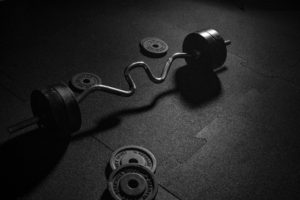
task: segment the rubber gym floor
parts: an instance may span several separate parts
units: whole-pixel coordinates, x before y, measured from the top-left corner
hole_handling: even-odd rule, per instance
[[[156,200],[237,199],[299,199],[299,174],[300,70],[299,66],[300,56],[300,29],[298,9],[285,1],[278,4],[268,2],[263,5],[249,1],[154,0],[150,1],[143,0],[81,1],[19,1],[8,0],[0,2],[1,29],[0,46],[1,51],[0,68],[0,131],[1,199],[55,199],[90,200],[107,199],[107,164],[113,151],[125,145],[138,145],[149,149],[156,157],[158,164],[155,176],[159,184]],[[30,95],[32,90],[63,81],[67,83],[78,72],[90,72],[100,75],[104,84],[125,89],[129,88],[123,76],[123,69],[133,62],[142,60],[149,64],[154,74],[159,75],[168,57],[181,50],[183,40],[188,33],[213,27],[226,39],[231,40],[223,70],[217,73],[203,74],[191,70],[182,59],[175,61],[165,82],[161,84],[152,83],[142,69],[133,71],[132,76],[137,85],[136,94],[127,98],[101,92],[93,93],[80,104],[83,122],[80,131],[73,134],[71,140],[58,140],[53,133],[37,130],[27,131],[24,135],[13,136],[6,131],[8,126],[31,116]],[[167,55],[162,58],[147,58],[139,52],[139,40],[150,36],[162,38],[170,46]]]

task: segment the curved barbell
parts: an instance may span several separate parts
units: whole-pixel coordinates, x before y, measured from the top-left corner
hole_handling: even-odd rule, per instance
[[[199,31],[188,34],[185,38],[183,44],[183,52],[179,53],[174,53],[166,62],[159,77],[155,76],[148,65],[142,61],[135,62],[127,66],[124,70],[124,76],[129,88],[128,90],[121,89],[102,84],[95,85],[85,90],[77,96],[75,96],[73,91],[66,85],[62,83],[47,87],[41,90],[34,90],[31,95],[31,106],[34,117],[20,122],[8,128],[9,133],[13,133],[32,125],[37,124],[41,127],[47,128],[56,132],[63,133],[62,136],[68,136],[72,133],[80,129],[81,125],[81,114],[79,104],[81,102],[90,94],[97,91],[101,91],[125,97],[131,97],[135,92],[137,87],[130,74],[135,68],[143,68],[149,78],[152,82],[157,84],[165,81],[167,77],[173,62],[179,58],[184,58],[188,65],[193,65],[197,66],[204,62],[206,66],[214,70],[223,65],[227,56],[227,51],[226,46],[232,43],[230,40],[224,40],[216,30],[212,29],[210,29],[203,31]]]

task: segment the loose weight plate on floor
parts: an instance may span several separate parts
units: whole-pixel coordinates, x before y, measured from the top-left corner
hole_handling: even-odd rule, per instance
[[[153,173],[147,168],[143,166],[134,164],[127,164],[118,168],[117,170],[113,171],[109,178],[108,185],[108,189],[110,194],[113,199],[118,200],[124,200],[122,199],[131,200],[154,200],[157,194],[158,189],[158,185]]]
[[[167,43],[162,40],[158,38],[152,37],[147,37],[149,38],[145,38],[140,41],[140,45],[141,51],[145,56],[152,57],[162,57],[166,54],[168,50],[168,46]]]
[[[154,173],[156,169],[157,163],[155,156],[147,149],[143,147],[132,145],[128,146],[125,146],[120,148],[113,152],[110,161],[110,166],[112,170],[114,170],[123,165],[128,164],[136,164],[141,165],[146,167]]]
[[[87,89],[93,86],[94,85],[101,84],[101,78],[97,75],[92,73],[82,72],[84,73],[79,73],[73,76],[70,82],[72,88],[78,91],[82,91]]]

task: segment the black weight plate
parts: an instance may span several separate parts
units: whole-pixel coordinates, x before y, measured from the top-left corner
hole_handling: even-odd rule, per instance
[[[212,59],[210,44],[209,40],[213,39],[210,35],[209,39],[199,33],[201,32],[195,32],[187,35],[184,40],[182,50],[186,53],[193,55],[192,57],[189,57],[185,59],[188,65],[199,65],[202,63],[209,66],[209,67],[213,68],[214,63]],[[200,54],[196,57],[195,53]]]
[[[218,47],[218,40],[215,39],[210,33],[210,31],[213,29],[208,29],[208,30],[200,32],[199,34],[204,38],[207,40],[209,47],[209,54],[211,57],[212,63],[211,67],[213,70],[220,67],[221,63],[223,64],[222,59],[223,61],[223,57],[220,56],[220,49]]]
[[[65,123],[64,125],[60,122],[65,122],[67,119],[67,114],[63,100],[59,94],[52,88],[54,87],[48,87],[42,90],[34,90],[31,95],[31,106],[33,114],[40,119],[39,122],[40,125],[56,132],[65,131],[66,129]]]
[[[166,54],[168,50],[168,46],[167,43],[162,40],[158,38],[152,37],[148,37],[143,39],[140,41],[140,47],[141,51],[145,56],[152,57],[162,57]]]
[[[53,130],[58,133],[63,137],[68,136],[73,132],[78,130],[81,125],[81,115],[78,103],[73,93],[68,86],[63,83],[50,86],[42,90],[34,90],[31,95],[31,105],[33,114],[39,118],[40,124],[48,129]]]
[[[225,42],[221,35],[215,30],[214,29],[210,29],[207,31],[215,40],[215,52],[216,54],[215,59],[217,63],[216,66],[221,67],[224,63],[226,59],[227,55],[227,50]]]
[[[200,56],[196,58],[194,57],[190,58],[186,58],[186,62],[189,64],[196,64],[205,63],[209,68],[214,69],[221,67],[225,61],[227,54],[226,46],[223,39],[219,34],[218,32],[212,29],[211,29],[206,30],[192,33],[186,36],[183,43],[183,52],[185,52],[191,54],[195,54],[195,52],[199,52]]]
[[[154,200],[157,194],[158,189],[158,185],[153,173],[147,168],[143,166],[134,164],[127,164],[118,168],[117,170],[113,171],[109,178],[108,183],[108,189],[110,194],[113,199],[117,200],[121,200],[125,199],[130,200],[132,199],[137,200]]]
[[[81,125],[81,114],[79,106],[77,101],[72,91],[68,86],[63,83],[59,84],[58,84],[53,87],[59,94],[62,98],[66,109],[67,120],[65,122],[61,122],[61,123],[65,123],[67,126],[68,133],[70,134],[80,129]]]
[[[97,84],[101,84],[101,78],[97,75],[92,73],[82,72],[84,73],[79,73],[73,76],[70,82],[72,88],[78,91],[82,91],[87,89]]]
[[[145,148],[139,146],[131,145],[129,146],[125,146],[120,148],[113,152],[110,161],[110,165],[112,170],[114,170],[123,165],[128,164],[136,164],[144,166],[151,170],[154,173],[156,169],[157,163],[155,156],[150,151]]]

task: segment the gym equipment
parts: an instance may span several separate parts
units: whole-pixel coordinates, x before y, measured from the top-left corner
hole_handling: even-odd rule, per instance
[[[154,57],[159,58],[157,57],[162,57],[166,54],[168,50],[168,46],[167,43],[162,40],[158,38],[152,37],[147,37],[149,38],[145,38],[140,41],[140,48],[142,53],[146,56],[150,57]]]
[[[130,200],[132,199],[137,200],[154,200],[157,194],[158,189],[158,185],[153,173],[147,168],[140,165],[132,164],[128,164],[122,166],[116,170],[112,172],[109,178],[108,183],[108,189],[110,194],[113,199],[117,200],[121,200],[125,199]]]
[[[125,97],[128,97],[134,94],[136,90],[136,86],[130,74],[131,71],[136,68],[143,68],[151,81],[157,84],[161,83],[165,81],[173,61],[179,58],[184,58],[189,65],[193,67],[205,67],[215,71],[222,66],[225,61],[227,54],[226,46],[232,43],[228,40],[224,40],[216,30],[212,29],[192,33],[186,36],[183,43],[183,53],[174,53],[167,61],[160,77],[156,77],[152,72],[149,66],[145,62],[141,61],[135,62],[127,66],[124,70],[124,76],[129,86],[128,90],[121,89],[102,84],[96,84],[84,90],[76,97],[69,87],[63,83],[51,86],[45,89],[33,91],[31,97],[31,105],[34,117],[16,124],[8,128],[8,132],[12,133],[16,132],[34,124],[59,132],[63,132],[63,135],[68,135],[80,129],[81,123],[81,116],[79,107],[79,103],[83,101],[88,95],[96,91],[101,91]]]
[[[120,148],[113,152],[111,157],[110,160],[110,166],[112,170],[115,170],[121,166],[127,164],[136,164],[141,165],[148,168],[149,169],[154,173],[155,173],[157,165],[157,162],[155,156],[150,151],[143,147],[131,145],[129,146],[125,146]]]
[[[82,92],[82,91],[87,89],[93,86],[94,85],[101,84],[101,79],[98,75],[91,73],[83,72],[85,73],[80,73],[73,76],[70,82],[70,84],[71,88],[77,91]]]
[[[50,130],[57,132],[62,136],[67,136],[71,133],[77,131],[81,126],[81,114],[78,102],[73,92],[67,85],[63,83],[59,83],[45,88],[41,90],[34,90],[31,94],[31,106],[34,117],[18,123],[8,128],[8,132],[12,133],[16,132],[34,124],[36,124],[40,127],[44,127]]]
[[[185,59],[188,64],[196,65],[201,63],[205,63],[207,65],[211,67],[211,69],[216,69],[223,65],[226,59],[227,55],[227,51],[226,46],[232,43],[230,40],[224,40],[216,30],[212,29],[209,29],[205,31],[191,33],[184,38],[183,47],[183,52],[187,53],[193,56],[187,56]]]

